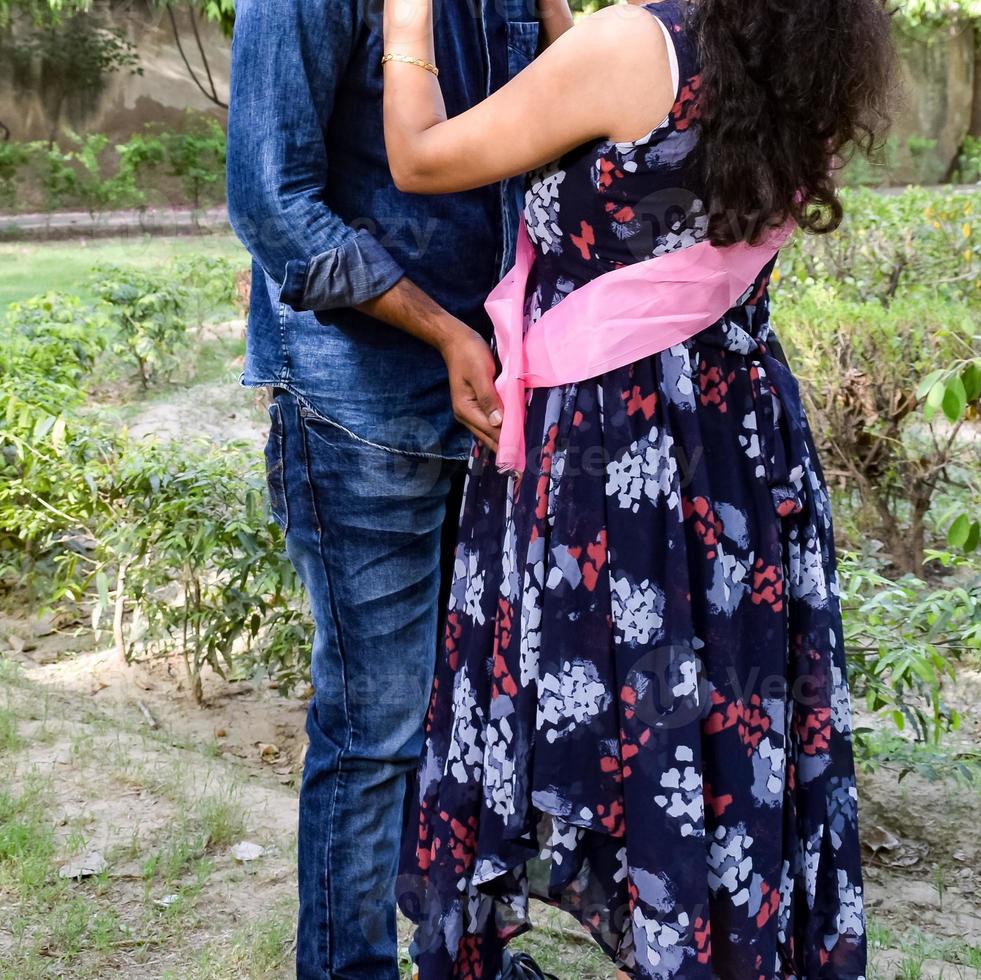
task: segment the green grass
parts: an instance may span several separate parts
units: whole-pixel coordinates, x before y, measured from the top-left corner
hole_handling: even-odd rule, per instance
[[[107,846],[110,867],[132,862],[143,891],[121,896],[119,880],[108,871],[82,881],[61,879],[57,868],[69,858],[88,852],[100,842],[91,833],[98,820],[80,797],[66,816],[58,800],[56,777],[34,768],[25,756],[33,740],[24,726],[37,727],[49,714],[46,699],[16,666],[0,658],[0,900],[3,953],[0,957],[0,980],[39,980],[53,976],[92,980],[118,975],[119,956],[138,963],[153,949],[179,950],[183,964],[176,976],[210,978],[264,978],[288,960],[294,910],[242,927],[241,932],[211,939],[207,958],[180,945],[207,920],[200,899],[227,847],[245,833],[247,821],[240,784],[227,776],[204,779],[199,789],[188,785],[187,772],[170,762],[152,769],[129,757],[130,781],[147,793],[155,779],[166,793],[160,800],[176,803],[177,817],[161,827],[144,832],[134,825],[129,837]],[[171,744],[165,733],[146,733],[90,711],[77,711],[74,718],[85,731],[62,734],[75,768],[92,774],[94,786],[107,787],[126,762],[122,733],[143,735],[146,746]],[[164,908],[160,898],[176,895]]]
[[[19,748],[22,743],[18,730],[16,717],[8,708],[0,707],[0,754],[12,752]]]
[[[205,237],[185,236],[90,240],[85,239],[48,243],[0,243],[0,310],[10,303],[53,291],[74,293],[86,300],[94,299],[87,282],[96,264],[117,264],[148,268],[160,267],[172,260],[184,256],[202,254],[214,257],[241,258],[243,269],[247,263],[246,252],[232,235],[210,235]]]
[[[190,974],[170,972],[165,973],[163,980],[255,980],[268,980],[291,977],[292,947],[296,909],[290,903],[282,908],[276,910],[266,918],[243,927],[231,936],[226,945],[206,947],[199,955]]]
[[[216,792],[201,799],[196,806],[196,816],[206,835],[209,846],[219,848],[228,847],[240,839],[246,833],[246,814],[240,801],[240,790],[234,786],[226,786]]]

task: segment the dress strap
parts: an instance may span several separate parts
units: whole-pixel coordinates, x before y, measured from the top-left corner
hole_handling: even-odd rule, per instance
[[[698,74],[698,63],[696,47],[689,23],[691,0],[660,0],[656,2],[644,4],[644,8],[655,18],[661,28],[668,43],[668,49],[676,95],[680,95],[681,86]]]

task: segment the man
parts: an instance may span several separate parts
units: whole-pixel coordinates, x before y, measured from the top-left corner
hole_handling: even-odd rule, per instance
[[[471,437],[454,419],[444,358],[462,366],[466,382],[452,397],[459,418],[490,442],[500,421],[482,302],[512,258],[519,202],[517,183],[438,198],[401,194],[391,180],[383,146],[381,4],[344,0],[239,0],[234,40],[229,135],[229,211],[234,228],[255,259],[244,384],[274,388],[267,461],[272,510],[285,532],[288,551],[309,593],[316,629],[312,660],[313,695],[307,726],[309,740],[300,798],[298,978],[398,978],[393,890],[407,776],[417,762],[436,649],[442,527],[451,493],[458,485]],[[437,13],[436,48],[448,113],[463,111],[516,74],[535,55],[539,25],[527,0],[444,0]],[[474,329],[470,342],[439,352],[441,325],[457,317]]]

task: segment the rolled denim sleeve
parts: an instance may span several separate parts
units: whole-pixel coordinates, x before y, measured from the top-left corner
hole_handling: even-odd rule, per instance
[[[281,301],[297,310],[323,310],[355,306],[377,297],[402,277],[403,271],[371,233],[348,226],[328,205],[324,197],[331,152],[326,137],[335,95],[349,61],[359,31],[362,6],[358,0],[238,0],[232,51],[232,76],[228,139],[228,214],[235,232],[270,277],[281,285]]]

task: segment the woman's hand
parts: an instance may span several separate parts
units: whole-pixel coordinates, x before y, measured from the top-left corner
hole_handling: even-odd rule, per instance
[[[454,414],[457,420],[463,424],[483,443],[496,452],[500,435],[503,405],[495,387],[496,364],[489,345],[477,332],[458,321],[458,325],[438,347],[447,366]]]
[[[562,35],[573,27],[574,21],[568,0],[539,0],[538,8],[542,34],[542,48],[548,47]]]
[[[432,0],[384,0],[384,35],[387,52],[406,46],[406,50],[397,52],[418,56],[417,51],[409,49],[417,45],[429,50],[432,34]]]

